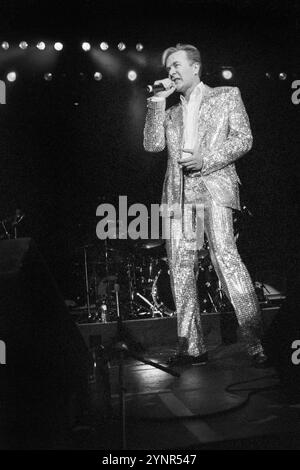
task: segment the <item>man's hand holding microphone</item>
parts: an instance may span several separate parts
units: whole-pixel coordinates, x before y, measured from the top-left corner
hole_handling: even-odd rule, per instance
[[[171,79],[167,78],[166,79],[158,80],[155,81],[154,84],[147,87],[147,90],[154,93],[154,97],[164,98],[165,99],[169,96],[176,90],[176,85]]]

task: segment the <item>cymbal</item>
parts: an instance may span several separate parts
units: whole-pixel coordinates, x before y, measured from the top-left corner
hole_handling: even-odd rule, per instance
[[[145,249],[150,249],[158,247],[164,244],[164,240],[160,239],[152,239],[154,240],[149,239],[147,240],[142,240],[139,242],[135,244],[136,248]]]

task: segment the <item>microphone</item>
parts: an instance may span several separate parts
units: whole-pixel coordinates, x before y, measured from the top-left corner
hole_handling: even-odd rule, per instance
[[[150,93],[155,92],[165,91],[170,89],[173,88],[162,83],[158,83],[160,84],[147,85],[146,90],[146,91]]]

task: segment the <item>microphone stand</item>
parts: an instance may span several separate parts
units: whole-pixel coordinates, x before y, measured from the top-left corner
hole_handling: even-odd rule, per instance
[[[146,359],[142,356],[138,354],[132,352],[127,345],[124,338],[124,331],[121,313],[120,314],[119,299],[119,293],[120,287],[118,283],[115,283],[114,288],[115,293],[116,297],[117,317],[117,332],[115,348],[118,354],[119,358],[119,375],[118,373],[119,381],[120,411],[121,424],[122,442],[122,450],[127,450],[126,431],[126,412],[125,399],[126,389],[124,383],[124,361],[125,357],[131,357],[145,364],[150,365],[167,373],[175,377],[180,377],[180,374],[167,367],[161,365],[152,361]]]

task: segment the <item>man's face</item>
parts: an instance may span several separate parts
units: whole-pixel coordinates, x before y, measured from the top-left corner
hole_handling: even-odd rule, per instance
[[[199,65],[191,62],[187,55],[185,51],[177,51],[169,56],[166,62],[166,69],[168,73],[170,79],[175,83],[177,92],[185,93],[185,91],[194,85],[198,80],[198,71]]]

